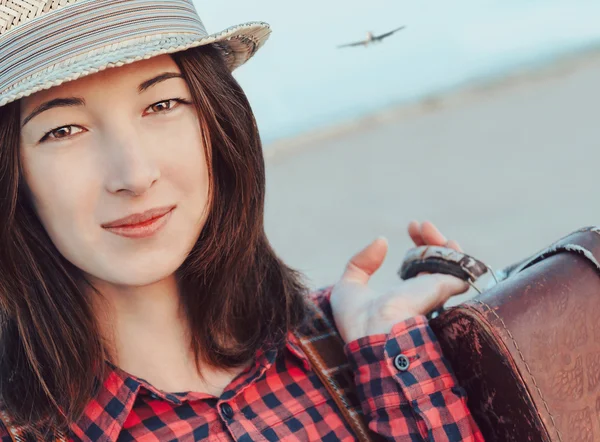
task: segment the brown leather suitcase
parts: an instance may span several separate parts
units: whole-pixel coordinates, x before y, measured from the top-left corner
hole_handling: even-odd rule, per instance
[[[444,311],[430,322],[461,385],[467,390],[469,406],[487,441],[537,441],[583,442],[600,441],[600,228],[584,228],[564,238],[538,254],[506,272],[505,279],[471,300]]]

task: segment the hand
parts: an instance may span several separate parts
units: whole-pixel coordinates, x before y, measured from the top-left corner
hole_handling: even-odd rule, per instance
[[[379,237],[351,258],[340,280],[333,288],[330,301],[337,328],[346,343],[362,337],[381,333],[388,334],[394,325],[411,317],[428,313],[442,306],[452,296],[465,292],[469,288],[467,283],[453,276],[438,274],[423,274],[406,281],[402,281],[394,287],[381,293],[373,290],[368,285],[369,279],[381,267],[388,250],[387,239]],[[424,245],[450,246],[460,251],[457,242],[447,240],[433,224],[426,222],[422,224],[413,221],[408,228],[410,237],[417,246]]]

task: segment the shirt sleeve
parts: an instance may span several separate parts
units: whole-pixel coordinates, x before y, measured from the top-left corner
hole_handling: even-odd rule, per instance
[[[358,395],[370,429],[390,441],[480,442],[484,439],[467,406],[465,390],[458,385],[449,365],[443,356],[438,342],[425,316],[417,316],[395,325],[389,335],[382,334],[364,337],[346,344],[345,350],[354,371]]]

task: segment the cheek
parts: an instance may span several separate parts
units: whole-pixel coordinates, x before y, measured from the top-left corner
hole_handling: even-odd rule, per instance
[[[201,131],[197,122],[193,121],[188,123],[185,127],[181,127],[176,136],[169,138],[177,141],[168,143],[162,163],[161,174],[164,180],[177,187],[178,191],[186,198],[193,198],[197,204],[204,208],[208,199],[209,173],[204,144]]]
[[[25,179],[31,193],[33,205],[44,227],[59,250],[67,246],[74,237],[73,232],[79,232],[86,235],[83,231],[94,219],[94,203],[98,198],[100,186],[96,174],[97,168],[90,167],[93,162],[76,153],[70,152],[69,155],[59,153],[55,155],[39,155],[23,156],[23,164]]]

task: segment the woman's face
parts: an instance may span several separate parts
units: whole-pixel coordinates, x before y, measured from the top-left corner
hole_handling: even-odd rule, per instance
[[[53,242],[64,257],[92,278],[117,285],[138,286],[152,283],[172,275],[183,262],[195,243],[206,220],[209,195],[208,167],[197,114],[191,103],[192,98],[176,64],[168,54],[105,71],[43,91],[22,100],[20,153],[26,182],[37,214]],[[156,208],[167,210],[172,207],[172,211],[156,221],[131,227],[109,227],[108,223]]]

